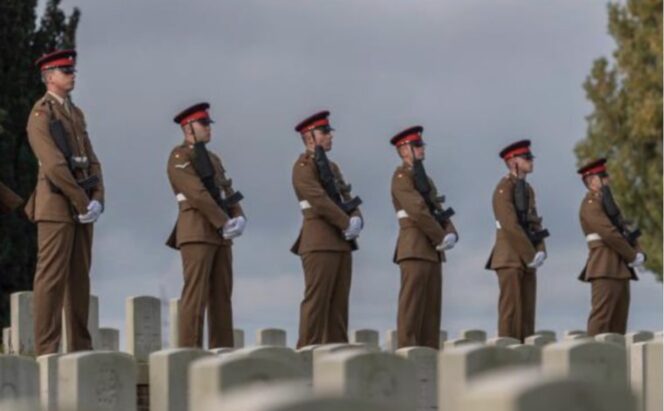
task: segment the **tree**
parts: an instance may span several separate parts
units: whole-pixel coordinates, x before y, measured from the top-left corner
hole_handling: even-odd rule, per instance
[[[648,257],[646,267],[662,280],[662,124],[662,0],[627,0],[626,2],[610,3],[608,7],[609,21],[609,32],[617,44],[612,63],[604,57],[595,60],[590,74],[584,84],[587,97],[594,105],[594,110],[587,118],[588,125],[587,136],[577,144],[575,151],[580,165],[593,158],[605,156],[609,158],[608,165],[613,192],[625,216],[633,221],[643,232],[640,242]]]
[[[35,60],[42,55],[55,49],[75,47],[75,31],[81,14],[77,8],[68,17],[60,8],[60,0],[48,0],[38,26],[36,22],[36,12],[37,0],[3,0],[0,5],[0,179],[26,200],[35,187],[37,172],[37,162],[27,141],[26,128],[27,119],[32,106],[44,92],[39,73],[34,64]],[[24,213],[20,212],[0,217],[0,324],[5,327],[9,321],[9,296],[12,292],[32,289],[36,256],[36,229],[25,217]]]

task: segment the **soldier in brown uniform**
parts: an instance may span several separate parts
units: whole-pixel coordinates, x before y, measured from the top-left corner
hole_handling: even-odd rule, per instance
[[[233,279],[232,264],[232,239],[243,234],[246,221],[239,203],[243,195],[233,190],[232,180],[227,177],[220,158],[205,147],[211,138],[211,119],[208,112],[209,103],[199,103],[184,110],[174,118],[174,122],[180,125],[184,138],[184,142],[173,149],[168,160],[167,172],[179,209],[178,219],[166,245],[180,250],[183,266],[184,284],[179,305],[179,343],[181,347],[202,347],[204,319],[206,308],[208,313],[209,348],[233,347],[233,328],[231,299]]]
[[[70,96],[75,84],[75,50],[64,50],[45,55],[37,61],[47,92],[34,106],[29,116],[27,130],[29,142],[39,163],[37,185],[25,208],[28,219],[37,223],[38,249],[33,298],[35,343],[37,356],[57,352],[61,336],[61,317],[63,305],[66,312],[68,339],[72,351],[91,349],[91,339],[87,327],[90,286],[89,274],[94,223],[103,212],[104,192],[101,166],[93,150],[82,111],[72,103]]]
[[[533,171],[533,156],[530,150],[530,140],[523,140],[512,144],[501,151],[500,155],[509,170],[509,174],[500,180],[493,194],[493,209],[497,227],[495,244],[485,268],[496,271],[500,290],[498,309],[498,335],[522,340],[535,332],[536,284],[536,270],[543,264],[546,257],[544,238],[548,235],[548,231],[542,229],[541,218],[537,214],[534,191],[526,181],[526,176]]]
[[[592,293],[592,306],[588,321],[588,334],[592,336],[608,332],[624,334],[626,331],[630,298],[629,280],[638,280],[634,268],[642,266],[645,261],[645,255],[640,249],[637,241],[638,231],[630,231],[623,221],[619,210],[615,204],[609,188],[609,178],[606,168],[606,159],[598,159],[577,170],[589,190],[580,205],[580,221],[589,249],[588,259],[579,277],[581,281],[590,282]]]
[[[393,261],[400,266],[401,282],[397,320],[398,347],[417,346],[427,346],[435,349],[439,348],[440,323],[441,319],[442,264],[445,260],[445,251],[453,248],[458,239],[458,234],[450,218],[453,213],[451,209],[444,210],[434,182],[426,176],[422,163],[425,153],[421,126],[415,126],[401,132],[390,140],[403,162],[395,171],[391,183],[391,194],[394,207],[399,223],[399,234],[394,254]]]
[[[11,212],[23,203],[23,199],[11,190],[11,189],[1,182],[0,183],[0,214],[5,214]]]
[[[352,269],[351,251],[357,249],[355,240],[359,235],[363,225],[359,208],[360,198],[351,198],[351,186],[344,181],[339,168],[334,162],[328,161],[325,153],[332,148],[332,129],[328,120],[329,112],[323,111],[304,120],[294,128],[301,135],[306,151],[300,155],[293,167],[292,179],[294,190],[303,214],[303,223],[299,236],[290,250],[301,257],[305,280],[305,294],[300,306],[300,317],[298,347],[314,344],[347,342],[348,308]]]

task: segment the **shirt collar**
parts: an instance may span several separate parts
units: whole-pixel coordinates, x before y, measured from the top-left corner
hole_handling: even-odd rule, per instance
[[[50,91],[47,91],[47,93],[55,99],[59,104],[64,105],[65,101],[65,98],[61,97],[54,93]]]

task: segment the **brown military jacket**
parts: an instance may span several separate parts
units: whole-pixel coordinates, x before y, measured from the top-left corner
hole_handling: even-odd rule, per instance
[[[89,202],[94,199],[104,204],[104,189],[101,165],[92,147],[88,134],[83,112],[71,103],[70,113],[51,93],[46,93],[33,107],[28,119],[27,132],[30,145],[39,163],[39,168],[36,187],[25,208],[26,214],[31,221],[73,222],[73,214],[86,214]],[[69,169],[67,161],[57,147],[49,131],[49,122],[51,118],[60,119],[66,130],[73,155],[88,158],[89,166],[87,170],[76,169],[74,176]],[[75,181],[92,175],[98,175],[100,183],[93,189],[89,196]],[[49,182],[61,190],[61,193],[55,193]]]
[[[0,213],[3,214],[11,212],[23,203],[23,199],[15,193],[4,184],[0,182]]]
[[[167,167],[167,172],[171,186],[179,207],[179,213],[176,223],[166,244],[172,248],[179,249],[182,244],[199,242],[227,246],[232,245],[232,241],[224,239],[218,232],[229,219],[243,215],[242,207],[237,203],[230,208],[230,216],[226,214],[209,193],[201,181],[192,164],[193,146],[183,144],[175,147],[170,154]],[[215,172],[215,181],[225,196],[233,195],[232,180],[227,178],[220,158],[208,150]]]
[[[496,222],[496,236],[495,243],[485,267],[487,269],[493,270],[505,268],[522,268],[527,269],[527,264],[532,262],[537,251],[546,251],[544,240],[536,247],[532,244],[523,228],[519,224],[513,200],[513,192],[517,178],[510,174],[500,180],[494,192],[492,201],[494,214]],[[535,229],[541,229],[541,219],[537,213],[534,189],[527,183],[529,195],[529,215]]]
[[[393,257],[393,262],[398,263],[407,259],[420,259],[435,262],[445,262],[445,255],[443,251],[439,252],[435,249],[442,241],[445,236],[450,233],[456,233],[456,229],[451,221],[446,222],[444,226],[440,225],[430,212],[423,198],[415,188],[411,167],[404,164],[396,168],[391,183],[391,195],[394,208],[397,215],[400,229]],[[433,181],[428,179],[432,188],[431,193],[433,199],[438,196],[437,189]]]
[[[602,206],[602,192],[588,192],[582,201],[579,214],[581,227],[586,238],[589,249],[589,254],[585,265],[578,278],[582,281],[587,281],[599,278],[632,279],[638,280],[634,270],[627,265],[634,260],[639,249],[631,246],[609,219]]]
[[[291,248],[291,252],[300,255],[314,251],[351,251],[357,248],[355,241],[346,241],[342,232],[349,227],[350,216],[362,216],[358,208],[349,216],[339,207],[334,202],[326,193],[320,182],[318,173],[312,153],[306,152],[299,156],[293,167],[292,176],[292,184],[303,215],[303,223],[298,237]],[[336,177],[337,187],[345,201],[351,200],[350,187],[345,181],[337,164],[330,161],[331,168]]]

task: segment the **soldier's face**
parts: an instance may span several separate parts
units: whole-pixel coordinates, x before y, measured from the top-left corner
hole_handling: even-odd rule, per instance
[[[211,139],[211,127],[209,123],[205,122],[195,121],[191,123],[193,130],[195,134],[196,141],[201,142],[208,143]]]
[[[47,85],[51,84],[50,85],[60,91],[69,92],[75,88],[75,82],[76,74],[73,68],[67,68],[50,70],[47,76]]]
[[[332,147],[333,132],[329,130],[317,129],[313,131],[315,139],[315,144],[322,146],[325,151],[330,151]]]
[[[527,174],[533,172],[534,168],[534,161],[531,157],[530,159],[523,157],[517,157],[517,161],[518,169],[522,172]]]

